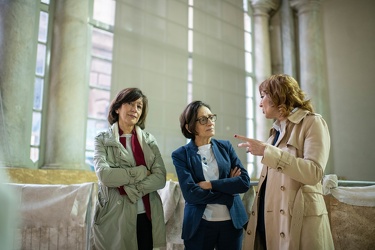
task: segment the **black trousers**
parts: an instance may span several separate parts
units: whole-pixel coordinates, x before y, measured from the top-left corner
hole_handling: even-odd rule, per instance
[[[138,250],[152,250],[153,248],[152,228],[152,225],[145,212],[142,214],[138,214],[137,217],[137,236]]]

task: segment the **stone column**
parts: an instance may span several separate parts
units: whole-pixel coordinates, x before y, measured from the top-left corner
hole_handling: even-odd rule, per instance
[[[296,47],[296,40],[294,28],[294,22],[293,11],[289,5],[288,1],[282,1],[280,8],[281,14],[281,30],[282,48],[283,60],[282,58],[283,66],[283,73],[290,75],[297,78]]]
[[[34,165],[30,158],[30,149],[32,114],[34,86],[36,57],[36,32],[38,29],[39,9],[39,5],[38,1],[32,0],[2,0],[0,3],[0,167],[27,167],[32,168]]]
[[[56,1],[53,31],[51,59],[51,73],[49,94],[47,132],[46,141],[45,168],[82,169],[90,169],[85,164],[85,148],[86,128],[88,97],[88,87],[87,83],[89,50],[89,27],[88,23],[89,11],[89,5],[88,0],[83,1],[71,0]]]
[[[323,30],[322,19],[320,11],[320,6],[321,0],[291,0],[290,2],[292,7],[297,10],[298,16],[299,49],[300,77],[300,86],[307,94],[312,101],[315,111],[323,116],[329,126],[330,126],[330,115],[328,85],[327,81],[325,48],[323,38]],[[326,168],[326,172],[330,174],[333,164],[333,158],[331,155]]]
[[[325,51],[323,37],[323,29],[320,11],[320,6],[321,0],[291,0],[290,2],[292,7],[297,10],[298,16],[299,49],[300,79],[299,81],[302,89],[306,92],[308,96],[312,101],[316,112],[322,114],[325,119],[329,119],[329,110],[327,76],[325,71],[326,67]]]
[[[252,0],[251,3],[253,11],[254,35],[254,42],[255,70],[254,68],[256,86],[254,94],[255,94],[256,105],[259,105],[260,101],[260,97],[258,89],[260,83],[270,76],[272,74],[271,69],[271,62],[269,24],[269,14],[272,10],[276,10],[279,4],[279,0]],[[269,131],[273,121],[266,120],[260,108],[256,106],[256,139],[263,141],[267,140],[269,136]],[[258,169],[254,169],[254,173],[257,177],[261,168],[260,159],[258,159]]]

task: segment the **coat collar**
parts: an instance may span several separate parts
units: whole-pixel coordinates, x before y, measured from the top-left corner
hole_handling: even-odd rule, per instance
[[[297,124],[299,124],[307,115],[311,114],[311,112],[307,110],[299,108],[298,108],[287,117],[287,120],[292,123]],[[274,130],[279,130],[280,132],[280,128],[278,128],[282,125],[277,121],[276,120],[271,129],[270,130],[270,134],[268,135],[272,136],[275,133]],[[275,145],[277,146],[285,134],[285,124],[284,126],[279,137],[278,141]],[[270,144],[274,137],[271,137],[266,141]]]
[[[109,136],[105,141],[105,145],[108,146],[118,146],[120,143],[120,139],[119,141],[120,136],[119,135],[119,131],[118,122],[115,122],[115,123],[111,125],[108,131]],[[138,126],[136,125],[135,127],[138,140],[140,144],[142,149],[143,149],[143,142],[142,129]]]
[[[310,111],[299,108],[300,109],[298,109],[287,117],[288,120],[293,123],[297,124],[301,122],[307,115],[311,113]]]

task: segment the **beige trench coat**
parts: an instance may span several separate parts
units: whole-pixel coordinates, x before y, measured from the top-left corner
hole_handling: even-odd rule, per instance
[[[151,210],[153,242],[154,248],[163,247],[166,245],[166,235],[163,209],[161,200],[157,190],[163,188],[166,182],[166,170],[159,150],[155,139],[152,135],[136,127],[137,136],[144,153],[146,164],[148,166],[136,166],[134,160],[128,153],[119,141],[118,130],[118,126],[116,122],[107,132],[100,133],[95,139],[95,152],[94,159],[95,169],[99,182],[99,189],[98,196],[92,229],[91,241],[92,249],[100,249],[107,250],[112,249],[131,250],[138,249],[137,244],[136,228],[137,214],[137,201],[147,194],[149,195]],[[125,185],[125,190],[127,194],[123,196],[119,194],[117,187]],[[151,175],[147,176],[147,169],[151,170]]]
[[[288,117],[285,128],[275,146],[267,145],[262,161],[263,165],[258,187],[260,189],[266,176],[267,176],[265,200],[265,221],[267,249],[271,250],[304,249],[318,250],[322,249],[326,250],[334,249],[328,215],[322,192],[321,182],[324,174],[324,170],[329,157],[330,143],[329,131],[326,123],[320,115],[299,109]],[[256,237],[256,225],[257,227],[259,193],[257,192],[245,234],[244,249],[260,249]],[[272,143],[274,136],[273,128],[268,143]]]

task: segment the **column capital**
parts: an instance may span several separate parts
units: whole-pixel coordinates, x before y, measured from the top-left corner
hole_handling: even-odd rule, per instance
[[[306,12],[316,11],[320,9],[320,5],[322,0],[290,0],[290,4],[293,9],[297,10],[298,14],[300,14]]]
[[[270,12],[273,11],[277,10],[280,5],[280,0],[251,0],[251,4],[253,8],[254,12],[253,15],[256,16],[260,15],[268,17]]]

